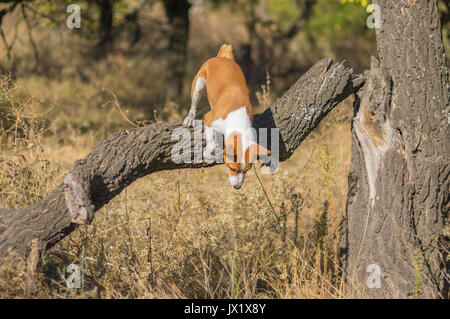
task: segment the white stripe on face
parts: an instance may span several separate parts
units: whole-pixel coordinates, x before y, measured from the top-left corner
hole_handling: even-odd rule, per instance
[[[242,185],[243,184],[245,175],[241,172],[236,175],[229,175],[229,179],[230,183],[235,189],[239,189]]]

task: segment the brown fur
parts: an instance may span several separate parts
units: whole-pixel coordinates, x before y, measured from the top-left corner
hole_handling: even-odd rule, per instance
[[[191,95],[191,99],[193,94],[197,79],[202,76],[206,82],[208,100],[212,110],[206,114],[204,118],[204,123],[210,127],[212,122],[218,119],[224,119],[230,112],[240,108],[244,105],[251,120],[253,119],[252,108],[251,102],[249,96],[249,91],[247,87],[245,77],[239,65],[232,59],[228,57],[232,56],[232,49],[230,45],[225,50],[223,45],[217,56],[209,59],[203,64],[195,77],[192,84]]]

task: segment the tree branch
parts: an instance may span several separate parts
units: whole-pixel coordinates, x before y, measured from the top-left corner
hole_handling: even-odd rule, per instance
[[[98,144],[85,158],[77,161],[62,183],[46,197],[32,206],[9,210],[0,210],[0,256],[5,256],[10,248],[23,257],[28,255],[30,249],[28,243],[37,238],[40,251],[51,247],[76,228],[77,224],[91,223],[94,213],[106,204],[127,186],[137,179],[157,171],[186,168],[197,168],[215,165],[202,163],[176,163],[171,160],[171,150],[178,141],[173,141],[171,137],[174,129],[180,127],[181,123],[156,123],[146,126],[114,134]],[[286,160],[328,112],[347,97],[358,90],[364,82],[363,76],[352,74],[352,70],[344,67],[341,63],[333,63],[329,58],[318,62],[305,74],[273,105],[261,114],[254,116],[254,128],[278,128],[280,132],[280,160]],[[189,141],[192,150],[199,152],[202,145],[194,145]]]

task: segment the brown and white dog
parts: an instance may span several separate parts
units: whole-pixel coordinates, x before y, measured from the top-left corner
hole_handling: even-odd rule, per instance
[[[224,161],[226,165],[230,183],[234,188],[238,189],[242,186],[246,173],[251,167],[257,156],[266,156],[270,154],[268,150],[257,144],[256,132],[252,125],[253,116],[251,104],[244,74],[239,66],[234,60],[233,50],[231,45],[224,44],[215,58],[211,58],[204,63],[193,80],[191,92],[191,106],[189,114],[183,122],[183,126],[192,126],[197,112],[197,107],[204,91],[206,89],[211,110],[204,116],[205,132],[207,144],[202,157],[207,161],[215,161],[211,153],[216,147],[215,134],[219,133],[224,136],[225,146],[223,150]]]

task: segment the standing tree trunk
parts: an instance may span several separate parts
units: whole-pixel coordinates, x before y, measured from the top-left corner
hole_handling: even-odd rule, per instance
[[[98,46],[100,53],[102,57],[106,55],[112,45],[113,37],[112,32],[113,34],[113,5],[115,0],[97,0],[96,2],[100,10],[99,33],[99,39]]]
[[[175,93],[176,97],[182,95],[183,83],[183,79],[186,71],[187,59],[187,47],[189,31],[189,15],[190,3],[186,0],[164,0],[165,11],[170,25],[169,49],[171,55],[169,60],[170,74],[171,78],[168,80],[174,84]]]
[[[449,277],[447,256],[449,249],[448,235],[449,185],[449,137],[448,133],[449,93],[448,73],[446,65],[437,4],[436,0],[373,0],[381,8],[381,27],[376,30],[379,61],[373,57],[367,81],[355,100],[355,115],[352,125],[352,154],[343,246],[344,268],[347,276],[351,297],[404,298],[412,297],[433,298],[448,298]],[[379,288],[375,287],[378,268],[381,274]]]

